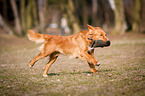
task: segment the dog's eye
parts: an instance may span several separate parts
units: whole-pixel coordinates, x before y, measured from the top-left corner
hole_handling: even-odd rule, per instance
[[[94,34],[90,34],[88,35],[92,35]]]
[[[102,34],[99,36],[104,36]]]

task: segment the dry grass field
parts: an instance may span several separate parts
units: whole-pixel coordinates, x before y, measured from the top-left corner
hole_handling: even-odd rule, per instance
[[[27,40],[26,38],[20,38],[13,36],[8,36],[2,33],[0,36],[0,96],[145,96],[145,35],[141,34],[133,34],[129,33],[123,36],[109,36],[111,40],[112,45],[107,48],[95,48],[95,56],[102,64],[97,68],[100,73],[95,74],[91,72],[87,63],[87,62],[72,58],[62,55],[59,56],[58,59],[50,69],[48,73],[48,77],[46,78],[42,77],[43,72],[45,65],[48,61],[48,57],[39,61],[34,65],[31,70],[28,65],[29,61],[39,53],[39,50],[37,49],[40,45]]]

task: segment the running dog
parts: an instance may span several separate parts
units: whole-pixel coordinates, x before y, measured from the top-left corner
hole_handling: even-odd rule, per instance
[[[30,69],[33,65],[34,65],[36,61],[45,57],[50,56],[49,62],[46,65],[43,75],[45,77],[47,77],[47,73],[52,64],[53,64],[59,55],[60,54],[70,55],[74,57],[77,57],[83,60],[85,60],[87,61],[92,72],[96,73],[98,72],[95,68],[95,66],[99,66],[100,64],[101,63],[97,61],[93,55],[94,51],[94,48],[99,47],[105,47],[110,46],[110,40],[106,37],[106,33],[99,27],[94,27],[90,25],[86,25],[88,26],[88,30],[82,31],[74,35],[66,36],[52,35],[46,34],[42,34],[36,33],[32,30],[28,30],[28,36],[29,40],[34,41],[37,43],[43,43],[43,46],[41,51],[39,55],[34,58],[29,64]]]

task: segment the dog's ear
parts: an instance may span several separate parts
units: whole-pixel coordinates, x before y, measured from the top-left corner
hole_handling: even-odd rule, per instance
[[[88,28],[88,32],[92,32],[95,31],[95,28],[92,26],[88,24],[87,23]]]

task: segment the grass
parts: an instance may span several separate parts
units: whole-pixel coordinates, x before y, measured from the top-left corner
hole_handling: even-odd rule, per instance
[[[31,42],[24,38],[20,38],[12,36],[0,35],[0,46],[1,44],[0,51],[0,96],[40,96],[38,95],[45,96],[144,96],[145,94],[145,36],[129,36],[121,38],[111,40],[112,44],[109,48],[99,48],[95,49],[95,57],[103,64],[96,68],[101,72],[97,74],[91,72],[87,63],[78,59],[70,58],[62,55],[58,57],[58,59],[50,69],[48,73],[48,77],[46,78],[42,77],[43,70],[48,60],[48,58],[43,59],[39,61],[34,65],[31,70],[28,66],[29,61],[40,52],[36,49],[41,45],[37,45]]]

